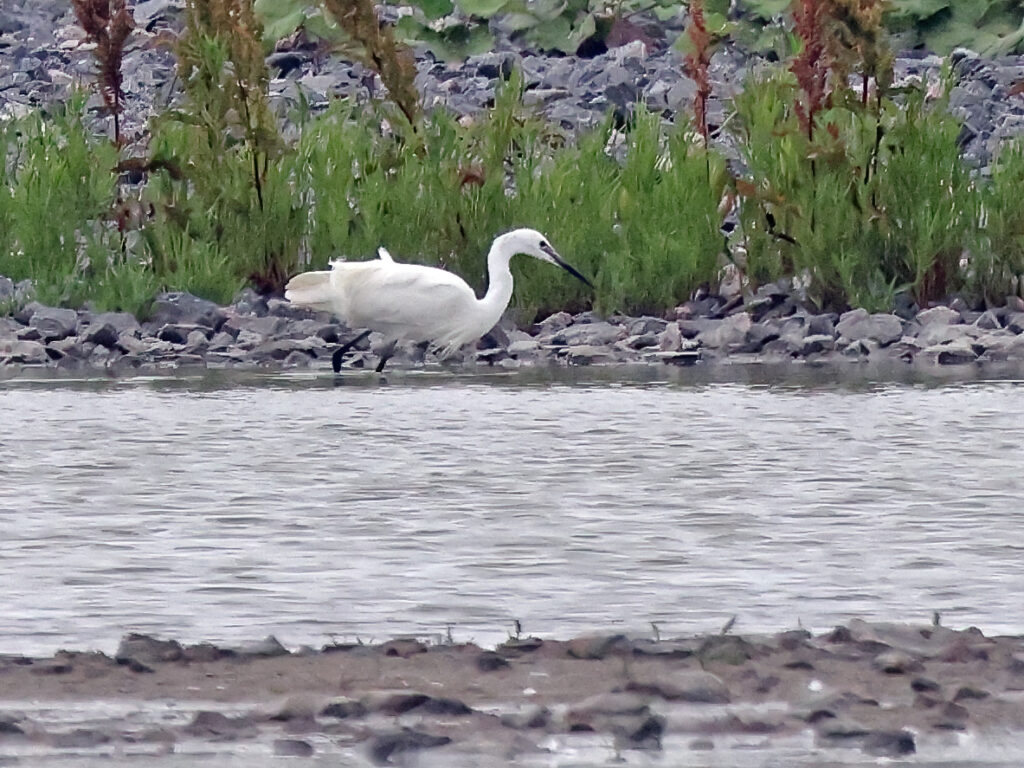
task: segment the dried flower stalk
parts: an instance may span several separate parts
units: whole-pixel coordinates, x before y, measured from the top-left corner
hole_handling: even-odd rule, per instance
[[[706,145],[709,137],[707,117],[707,106],[711,91],[711,87],[709,74],[711,37],[707,29],[704,13],[704,0],[692,0],[689,7],[690,21],[686,31],[691,42],[693,51],[685,55],[684,61],[687,73],[697,86],[694,101],[694,109],[697,126]]]
[[[108,112],[114,117],[114,143],[121,145],[120,120],[124,102],[122,65],[125,44],[135,26],[133,16],[126,6],[125,0],[72,0],[73,9],[80,25],[87,35],[87,39],[95,45],[93,54],[99,66],[98,80],[101,94]]]
[[[362,46],[364,64],[378,73],[391,98],[415,129],[420,118],[419,95],[413,82],[416,74],[415,64],[412,54],[406,47],[396,42],[391,28],[381,25],[377,18],[373,0],[323,0],[324,6],[349,36]]]

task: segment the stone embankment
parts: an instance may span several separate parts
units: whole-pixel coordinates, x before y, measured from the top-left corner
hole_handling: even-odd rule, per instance
[[[574,366],[628,364],[685,365],[716,363],[895,361],[941,366],[1024,360],[1024,300],[1010,296],[1005,306],[983,309],[969,307],[959,301],[918,311],[913,306],[898,314],[871,314],[862,308],[841,314],[812,312],[780,286],[771,283],[749,298],[709,296],[688,301],[665,317],[598,316],[590,311],[573,316],[562,311],[522,330],[509,320],[444,364],[456,367]],[[98,313],[27,303],[10,317],[0,317],[0,367],[10,370],[37,367],[65,370],[103,370],[118,374],[180,368],[239,369],[330,368],[330,357],[339,344],[357,333],[328,314],[294,307],[282,299],[266,299],[249,292],[226,308],[185,293],[165,293],[156,300],[151,318],[141,323],[127,313]],[[423,346],[403,344],[390,365],[395,368],[437,364]],[[346,359],[348,368],[371,368],[380,336],[372,335]],[[0,277],[0,301],[13,299],[18,288]]]
[[[500,758],[522,764],[561,753],[602,757],[636,751],[759,750],[767,756],[776,748],[812,750],[825,761],[833,750],[858,750],[865,758],[899,758],[919,751],[947,756],[963,736],[983,742],[991,734],[1019,734],[1024,725],[1024,638],[985,636],[980,630],[854,621],[817,637],[803,629],[750,637],[727,634],[677,639],[640,639],[619,635],[584,636],[565,641],[515,637],[491,650],[450,641],[431,645],[408,637],[374,645],[336,643],[291,652],[273,638],[243,648],[191,645],[134,634],[125,636],[113,658],[99,652],[60,652],[50,658],[0,657],[0,757],[33,754],[187,754],[218,750],[296,756],[343,754],[360,763],[391,764],[428,751],[443,765],[471,765],[475,759]],[[161,704],[150,712],[144,702]]]

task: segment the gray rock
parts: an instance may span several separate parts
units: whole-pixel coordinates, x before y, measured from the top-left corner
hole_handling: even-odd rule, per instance
[[[566,328],[572,323],[573,319],[569,313],[565,312],[556,312],[537,324],[535,331],[535,335],[544,336],[554,334]]]
[[[226,313],[212,301],[200,298],[186,292],[172,292],[158,295],[153,304],[151,322],[153,326],[159,328],[169,324],[201,326],[217,331],[227,319]]]
[[[50,734],[50,741],[53,746],[62,749],[88,749],[109,743],[111,739],[110,735],[94,729],[78,728],[68,732]]]
[[[1024,333],[1024,312],[1013,312],[1008,316],[1006,326],[1011,332],[1018,334]]]
[[[115,329],[118,335],[122,333],[139,333],[141,329],[138,321],[132,314],[125,312],[106,312],[94,316],[90,321],[89,327],[100,325],[108,325]],[[80,329],[80,333],[84,329]]]
[[[253,349],[252,358],[258,362],[272,360],[281,361],[287,359],[292,353],[297,351],[308,356],[315,355],[317,350],[325,351],[327,347],[326,343],[319,339],[306,339],[302,340],[286,339],[280,339],[260,344]],[[242,334],[240,333],[240,345]]]
[[[683,338],[680,327],[679,322],[672,322],[667,324],[666,329],[659,334],[658,345],[659,349],[664,352],[676,352],[681,350]]]
[[[807,335],[822,335],[835,337],[836,333],[834,315],[828,314],[821,314],[819,315],[813,315],[807,318],[807,322],[806,329]]]
[[[569,719],[585,719],[597,715],[645,715],[649,712],[649,708],[644,698],[634,693],[625,692],[621,693],[607,693],[597,694],[586,699],[571,707],[568,712]]]
[[[78,323],[78,316],[76,310],[43,306],[39,306],[33,313],[28,323],[29,327],[37,329],[45,342],[65,338],[75,333]]]
[[[17,336],[19,332],[23,330],[24,326],[11,317],[0,317],[0,339],[13,338]]]
[[[268,658],[289,655],[289,651],[272,635],[266,636],[266,638],[229,649],[238,656],[245,657],[259,657]]]
[[[584,346],[597,346],[610,344],[624,337],[625,333],[621,327],[603,321],[599,322],[572,325],[556,333],[550,343],[571,346],[579,345]]]
[[[922,328],[915,338],[915,343],[922,348],[936,345],[947,344],[959,339],[975,335],[980,330],[972,326],[962,325],[947,325],[940,323],[933,323]]]
[[[115,659],[120,663],[126,663],[132,659],[147,664],[177,661],[182,658],[183,650],[181,644],[175,640],[161,640],[148,635],[136,633],[130,633],[122,638],[115,654]]]
[[[536,357],[540,349],[540,345],[535,341],[531,339],[514,341],[509,345],[506,351],[510,355],[514,357]]]
[[[831,335],[818,334],[814,335],[808,335],[801,340],[800,354],[806,356],[813,354],[818,354],[835,349],[835,338]]]
[[[271,315],[261,316],[251,316],[241,315],[229,318],[221,329],[233,334],[237,337],[241,331],[246,331],[263,338],[273,337],[290,325],[285,318]],[[295,323],[293,327],[297,327],[301,323],[314,321],[307,320]]]
[[[894,314],[870,314],[864,309],[856,309],[845,313],[841,317],[836,329],[842,339],[846,339],[846,343],[867,340],[872,340],[883,346],[893,343],[901,338],[903,334],[903,321]]]
[[[15,292],[15,284],[11,279],[0,275],[0,301],[4,301],[13,299]]]
[[[368,712],[366,706],[360,701],[344,698],[333,701],[327,704],[319,713],[321,717],[329,717],[341,719],[364,717]]]
[[[313,756],[315,750],[311,744],[305,740],[295,739],[275,739],[273,743],[273,751],[276,756],[297,757],[309,757]]]
[[[968,339],[959,339],[950,343],[930,346],[924,349],[921,354],[924,358],[935,362],[941,365],[956,365],[974,362],[979,355]]]
[[[113,348],[118,344],[119,334],[115,327],[111,324],[107,323],[94,323],[89,326],[83,337],[85,341],[108,348]]]
[[[40,309],[44,308],[44,305],[36,301],[31,301],[26,303],[14,313],[14,318],[23,325],[28,325],[33,315]]]
[[[541,728],[546,728],[551,719],[551,712],[546,706],[533,705],[520,712],[501,714],[500,721],[504,726],[518,730]]]
[[[962,318],[959,312],[944,306],[938,306],[920,311],[916,316],[916,321],[923,327],[933,324],[949,325],[961,323]]]
[[[246,716],[234,717],[229,717],[220,712],[203,710],[196,713],[191,722],[182,729],[190,735],[206,738],[222,739],[229,738],[238,738],[245,734],[254,732],[254,724],[252,719]]]
[[[1001,329],[1003,325],[998,314],[990,309],[981,314],[973,324],[978,328],[984,330],[994,330]]]
[[[659,346],[659,336],[654,333],[644,333],[637,335],[629,336],[621,342],[627,349],[639,350]]]
[[[602,346],[590,345],[573,345],[565,348],[564,352],[566,359],[570,365],[581,366],[588,366],[610,356],[608,349]]]
[[[920,661],[909,654],[898,650],[883,652],[873,659],[872,664],[876,669],[884,673],[893,675],[919,671],[923,670],[923,665]]]
[[[211,333],[210,327],[195,324],[169,323],[162,326],[155,335],[158,339],[168,342],[172,344],[185,345],[189,344],[190,336],[195,332],[200,332],[204,341],[207,339],[207,334]]]
[[[913,734],[906,730],[886,731],[871,731],[863,739],[862,748],[865,753],[880,757],[897,757],[917,752]]]
[[[370,740],[369,751],[371,759],[378,764],[385,764],[390,763],[392,757],[409,752],[446,745],[451,742],[451,738],[447,736],[439,736],[424,732],[411,729],[404,729],[400,731],[376,735]]]
[[[716,349],[727,348],[734,345],[739,345],[743,343],[752,325],[752,319],[748,313],[739,313],[717,322],[710,328],[699,333],[698,340],[704,345]]]
[[[38,341],[16,340],[0,340],[0,359],[7,363],[18,363],[31,365],[49,363],[51,359],[44,345]]]
[[[656,676],[646,674],[641,668],[634,672],[634,678],[628,686],[629,690],[656,696],[669,700],[696,703],[721,704],[728,703],[731,699],[729,691],[722,679],[708,671],[685,669],[659,672]]]

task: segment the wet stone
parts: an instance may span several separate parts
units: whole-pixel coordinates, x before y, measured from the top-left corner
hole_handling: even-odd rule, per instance
[[[122,639],[115,654],[115,660],[122,664],[134,660],[147,664],[177,661],[182,658],[183,653],[181,644],[174,640],[161,640],[144,634],[130,633]]]
[[[330,717],[339,719],[356,718],[362,717],[366,715],[368,711],[366,707],[362,702],[350,699],[342,699],[330,703],[323,708],[319,714],[323,717]]]
[[[314,748],[309,742],[298,739],[276,739],[273,743],[273,748],[274,754],[278,756],[295,757],[311,757],[314,753]]]
[[[70,749],[88,749],[109,743],[111,739],[110,735],[93,729],[80,728],[67,732],[50,734],[50,743],[57,748]]]
[[[243,733],[253,728],[252,719],[245,717],[230,717],[219,712],[205,710],[197,712],[190,723],[183,730],[190,735],[208,738],[237,738]]]
[[[542,728],[547,727],[551,719],[551,712],[547,707],[539,706],[532,706],[521,712],[502,714],[499,721],[506,727],[519,730]]]
[[[153,304],[151,324],[156,327],[172,324],[179,325],[198,325],[217,331],[227,319],[226,313],[214,302],[200,298],[186,292],[172,292],[158,295]]]
[[[867,734],[863,741],[862,750],[869,755],[881,757],[896,757],[916,753],[916,746],[913,734],[906,730],[898,730],[894,731],[877,731]]]
[[[701,670],[688,670],[660,671],[656,676],[648,673],[640,667],[634,673],[634,678],[626,689],[639,693],[658,696],[667,700],[695,703],[721,704],[730,702],[729,691],[722,679],[712,673]]]
[[[451,743],[451,738],[447,736],[436,735],[411,729],[404,729],[400,731],[376,735],[370,740],[369,751],[371,759],[378,765],[390,763],[392,758],[405,753],[442,746]]]
[[[75,333],[78,322],[78,316],[75,310],[41,306],[33,313],[28,323],[29,327],[36,329],[40,334],[42,339],[48,341],[63,339]]]
[[[475,663],[478,669],[483,672],[491,672],[509,666],[509,662],[501,655],[490,651],[485,651],[478,656]]]
[[[623,654],[631,651],[630,642],[625,635],[618,634],[603,636],[583,636],[574,638],[567,643],[566,652],[570,657],[580,659],[602,659],[611,654]]]

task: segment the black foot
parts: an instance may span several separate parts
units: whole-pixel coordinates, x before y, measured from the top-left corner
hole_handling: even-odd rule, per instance
[[[366,330],[337,349],[332,356],[332,367],[335,373],[340,372],[344,355],[355,345],[370,335],[370,331]]]

